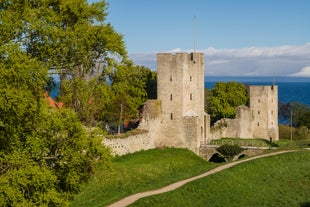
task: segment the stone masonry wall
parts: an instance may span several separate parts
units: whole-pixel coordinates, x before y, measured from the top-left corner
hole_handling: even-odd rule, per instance
[[[211,139],[218,139],[227,137],[234,138],[252,138],[251,119],[252,119],[251,114],[249,107],[245,106],[240,106],[236,108],[236,118],[234,119],[222,119],[215,123],[213,127],[211,129]]]
[[[111,150],[113,155],[119,155],[119,156],[143,150],[154,149],[155,147],[153,137],[151,137],[149,133],[144,133],[142,134],[141,134],[124,138],[103,139],[103,144],[106,146],[110,147]]]
[[[156,142],[160,145],[187,148],[197,152],[201,140],[203,139],[205,130],[204,118],[204,57],[203,53],[177,53],[175,54],[164,53],[160,54],[157,54],[157,97],[162,103],[162,111],[160,133],[161,137],[156,138]],[[191,130],[187,130],[190,126]],[[194,119],[195,124],[192,124]]]
[[[279,140],[278,129],[278,86],[272,85],[268,86],[249,86],[248,90],[249,94],[250,106],[252,118],[252,122],[253,138],[260,138],[269,139],[270,137],[274,140]]]
[[[250,107],[244,106],[240,106],[236,108],[236,119],[222,119],[215,123],[211,129],[211,133],[210,139],[218,139],[227,137],[236,138],[260,138],[269,140],[271,137],[274,141],[279,139],[278,124],[278,86],[248,86],[249,97],[250,103]]]

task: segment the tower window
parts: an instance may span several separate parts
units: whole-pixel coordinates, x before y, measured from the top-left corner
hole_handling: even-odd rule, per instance
[[[260,114],[260,110],[258,110],[258,114]]]
[[[192,76],[190,76],[190,81],[192,81]]]
[[[258,103],[260,103],[260,99],[258,99]]]
[[[271,114],[273,114],[273,110],[272,109]]]
[[[259,122],[257,122],[257,126],[259,126]]]
[[[173,113],[170,114],[170,119],[173,120]]]
[[[170,75],[170,81],[172,81],[172,75]]]
[[[192,92],[190,95],[190,100],[192,100]]]
[[[170,96],[170,97],[171,102],[173,98],[172,97],[172,93]]]

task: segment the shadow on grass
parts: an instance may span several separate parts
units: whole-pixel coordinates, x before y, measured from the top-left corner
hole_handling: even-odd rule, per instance
[[[279,145],[273,142],[271,142],[268,140],[262,140],[270,147],[279,147]]]
[[[300,207],[310,207],[310,201],[308,202],[304,202],[300,204]]]

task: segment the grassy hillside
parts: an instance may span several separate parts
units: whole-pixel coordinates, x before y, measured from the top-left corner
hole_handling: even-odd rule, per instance
[[[165,148],[161,149],[144,151],[116,158],[113,162],[113,167],[109,170],[98,167],[95,174],[89,183],[85,184],[82,188],[81,193],[77,195],[71,205],[73,207],[101,207],[105,205],[110,204],[122,198],[135,193],[158,188],[177,181],[194,176],[218,166],[218,164],[210,163],[197,156],[192,152],[184,149]]]
[[[264,206],[269,207],[273,206],[290,207],[294,206],[299,207],[306,207],[310,206],[310,151],[296,152],[258,159],[244,163],[205,178],[190,183],[177,190],[163,194],[142,199],[130,206],[168,206],[184,206],[188,207],[193,206],[197,207],[202,206],[228,206],[232,207],[249,206],[253,206],[257,207]]]

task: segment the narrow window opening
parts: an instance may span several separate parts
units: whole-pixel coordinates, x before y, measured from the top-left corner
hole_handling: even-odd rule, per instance
[[[258,103],[260,103],[260,99],[258,99]]]
[[[173,98],[172,97],[172,93],[170,96],[170,97],[171,102]]]
[[[257,122],[257,126],[259,126],[259,122]]]
[[[172,74],[170,77],[170,81],[172,81]]]
[[[190,81],[192,81],[192,76],[190,76]]]
[[[192,94],[190,94],[190,100],[192,100]]]
[[[173,113],[170,114],[170,119],[173,120]]]
[[[258,114],[260,114],[260,111],[258,109]]]

